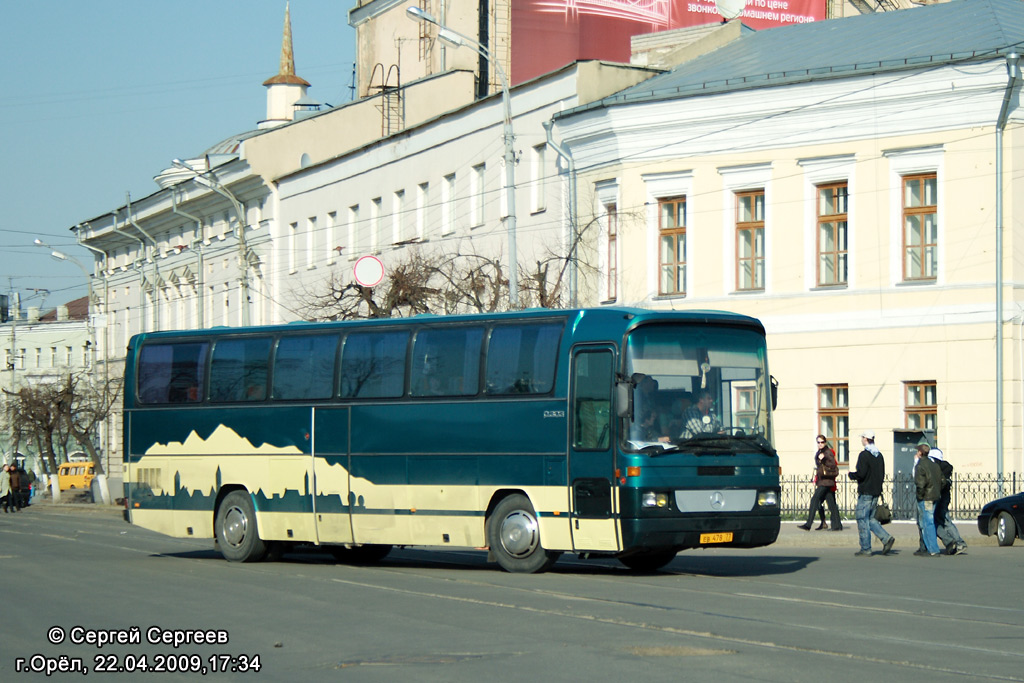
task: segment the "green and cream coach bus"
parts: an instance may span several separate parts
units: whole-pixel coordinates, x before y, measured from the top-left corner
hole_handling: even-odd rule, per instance
[[[485,548],[503,569],[515,572],[542,572],[565,551],[584,557],[615,557],[630,568],[652,570],[664,566],[682,549],[706,547],[756,547],[774,543],[779,531],[779,459],[772,445],[773,383],[768,373],[764,329],[756,319],[717,311],[671,312],[617,308],[449,316],[146,333],[132,337],[127,354],[124,393],[125,512],[128,522],[172,536],[211,538],[228,561],[255,561],[297,545],[323,545],[339,559],[365,563],[381,559],[395,546]]]

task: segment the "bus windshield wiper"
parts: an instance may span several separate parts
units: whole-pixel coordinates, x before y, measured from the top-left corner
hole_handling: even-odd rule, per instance
[[[710,433],[706,434],[699,434],[679,442],[679,447],[692,447],[696,449],[719,452],[724,451],[735,452],[739,442],[745,445],[751,445],[767,455],[775,456],[777,453],[768,441],[758,434],[725,434]]]

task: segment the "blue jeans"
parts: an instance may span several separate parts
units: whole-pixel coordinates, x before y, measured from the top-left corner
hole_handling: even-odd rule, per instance
[[[870,495],[859,495],[857,501],[855,512],[859,535],[860,549],[866,551],[871,551],[871,532],[883,543],[892,537],[874,517],[878,498]]]
[[[917,502],[918,508],[918,524],[920,531],[927,552],[934,555],[940,552],[936,536],[935,521],[935,501],[927,501],[921,500]]]

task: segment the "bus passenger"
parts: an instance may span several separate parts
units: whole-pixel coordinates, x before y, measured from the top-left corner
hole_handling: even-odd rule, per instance
[[[647,374],[635,373],[632,378],[638,390],[635,399],[635,419],[632,429],[632,436],[635,440],[644,441],[657,441],[662,435],[660,429],[660,413],[657,402],[658,391],[659,387],[657,380]]]

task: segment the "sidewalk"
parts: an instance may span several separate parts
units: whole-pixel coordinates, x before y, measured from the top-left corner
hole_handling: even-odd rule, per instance
[[[778,539],[774,545],[790,547],[847,547],[854,551],[859,548],[858,530],[855,519],[843,521],[843,530],[838,532],[813,529],[808,532],[800,528],[801,521],[783,521]],[[918,530],[916,522],[899,520],[886,526],[887,531],[897,538],[895,548],[905,550],[916,550],[918,546]],[[999,546],[995,536],[984,536],[978,533],[976,520],[954,520],[959,531],[969,548],[973,546]],[[876,537],[872,536],[872,547],[879,550],[881,545]]]

